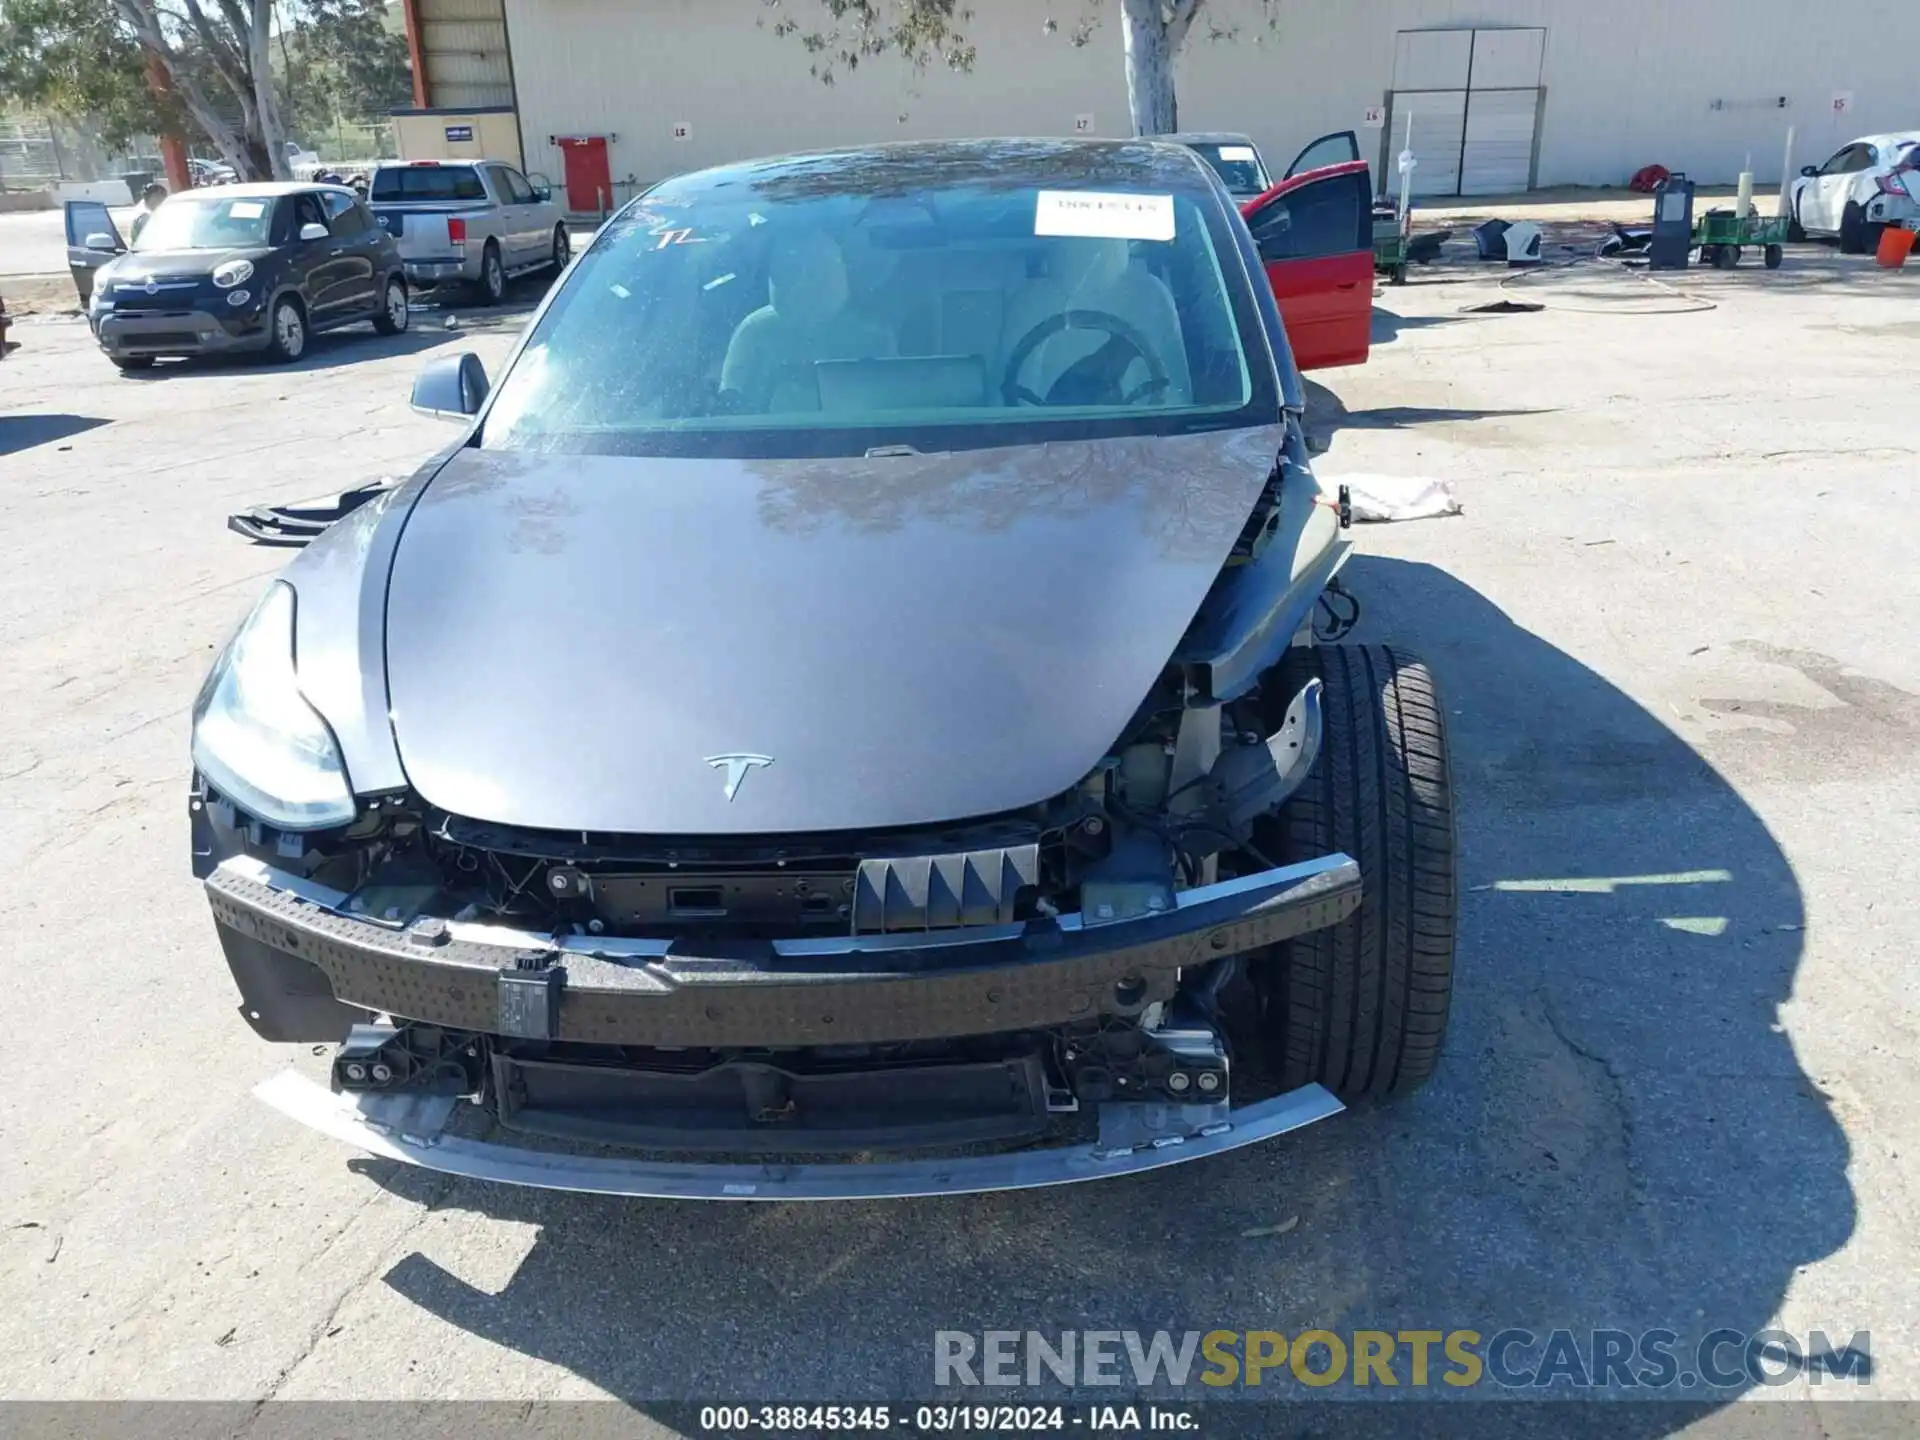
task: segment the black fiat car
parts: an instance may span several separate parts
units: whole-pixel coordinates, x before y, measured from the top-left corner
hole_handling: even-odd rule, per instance
[[[149,368],[157,358],[261,350],[278,361],[298,360],[313,333],[368,320],[381,335],[400,333],[408,322],[408,295],[402,263],[393,240],[379,228],[354,192],[343,186],[277,183],[230,186],[175,194],[154,211],[128,247],[105,206],[96,202],[67,202],[68,260],[94,333],[111,361],[122,369]]]

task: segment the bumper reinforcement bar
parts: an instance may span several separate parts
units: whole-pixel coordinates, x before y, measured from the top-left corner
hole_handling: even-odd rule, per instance
[[[273,1009],[277,997],[251,993],[241,955],[250,948],[283,956],[346,1005],[471,1033],[616,1045],[669,1047],[867,1044],[987,1034],[1132,1015],[1175,994],[1181,970],[1271,945],[1338,923],[1361,904],[1361,880],[1356,862],[1339,854],[1183,891],[1165,911],[1095,924],[1074,913],[1048,921],[925,932],[738,943],[541,935],[490,924],[452,923],[428,917],[383,925],[351,911],[348,897],[241,856],[222,862],[206,880],[207,895],[249,1010]]]
[[[375,1156],[461,1177],[540,1189],[638,1198],[778,1201],[903,1198],[1026,1189],[1129,1175],[1226,1153],[1326,1119],[1345,1108],[1333,1094],[1313,1083],[1266,1101],[1232,1109],[1191,1128],[1179,1124],[1182,1114],[1214,1108],[1126,1104],[1101,1106],[1101,1140],[1088,1144],[952,1158],[920,1158],[862,1163],[794,1163],[706,1164],[529,1149],[446,1134],[458,1102],[449,1098],[339,1095],[290,1070],[257,1085],[255,1095],[283,1115]]]

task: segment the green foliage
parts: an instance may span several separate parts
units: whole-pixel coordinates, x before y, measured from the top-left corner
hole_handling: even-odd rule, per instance
[[[971,71],[976,58],[975,50],[961,28],[972,21],[974,11],[955,0],[812,0],[815,23],[805,24],[784,9],[784,0],[762,0],[768,8],[783,12],[771,27],[777,36],[797,36],[804,50],[814,57],[809,71],[824,84],[833,85],[838,71],[854,71],[862,61],[888,54],[900,55],[918,70],[936,64],[958,71]]]
[[[408,51],[403,35],[390,24],[384,0],[306,0],[294,12],[292,26],[282,32],[278,48],[292,133],[310,138],[333,128],[337,119],[356,121],[385,116],[391,109],[410,105],[413,94]]]
[[[118,148],[132,137],[182,126],[183,116],[151,96],[145,78],[143,52],[121,25],[112,6],[101,0],[4,0],[0,5],[0,99],[26,109],[53,113],[68,119],[85,121],[108,149]]]

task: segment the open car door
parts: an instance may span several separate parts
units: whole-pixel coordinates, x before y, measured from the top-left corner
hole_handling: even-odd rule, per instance
[[[1371,185],[1367,164],[1357,159],[1293,174],[1242,207],[1281,313],[1298,368],[1305,370],[1365,362],[1369,351],[1373,276]]]
[[[1347,130],[1324,135],[1309,143],[1294,159],[1282,178],[1287,179],[1304,172],[1360,160],[1361,156],[1356,132]]]
[[[83,308],[90,304],[95,271],[127,249],[105,204],[95,201],[70,201],[64,203],[65,234],[69,267]]]

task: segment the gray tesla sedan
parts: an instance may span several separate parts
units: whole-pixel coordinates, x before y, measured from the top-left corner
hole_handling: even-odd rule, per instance
[[[1229,1151],[1422,1082],[1438,1061],[1451,987],[1455,900],[1453,823],[1442,710],[1425,666],[1392,648],[1339,643],[1359,609],[1337,574],[1349,551],[1344,496],[1315,482],[1300,429],[1301,387],[1255,245],[1218,177],[1187,148],[1144,142],[1001,141],[881,147],[745,163],[665,181],[611,219],[538,312],[494,384],[471,354],[439,358],[416,381],[414,403],[463,427],[450,449],[323,532],[270,586],[213,666],[193,712],[192,849],[247,1022],[267,1041],[334,1043],[328,1086],[291,1071],[259,1087],[270,1105],[369,1152],[453,1173],[544,1187],[654,1196],[791,1199],[979,1191],[1112,1176]]]

